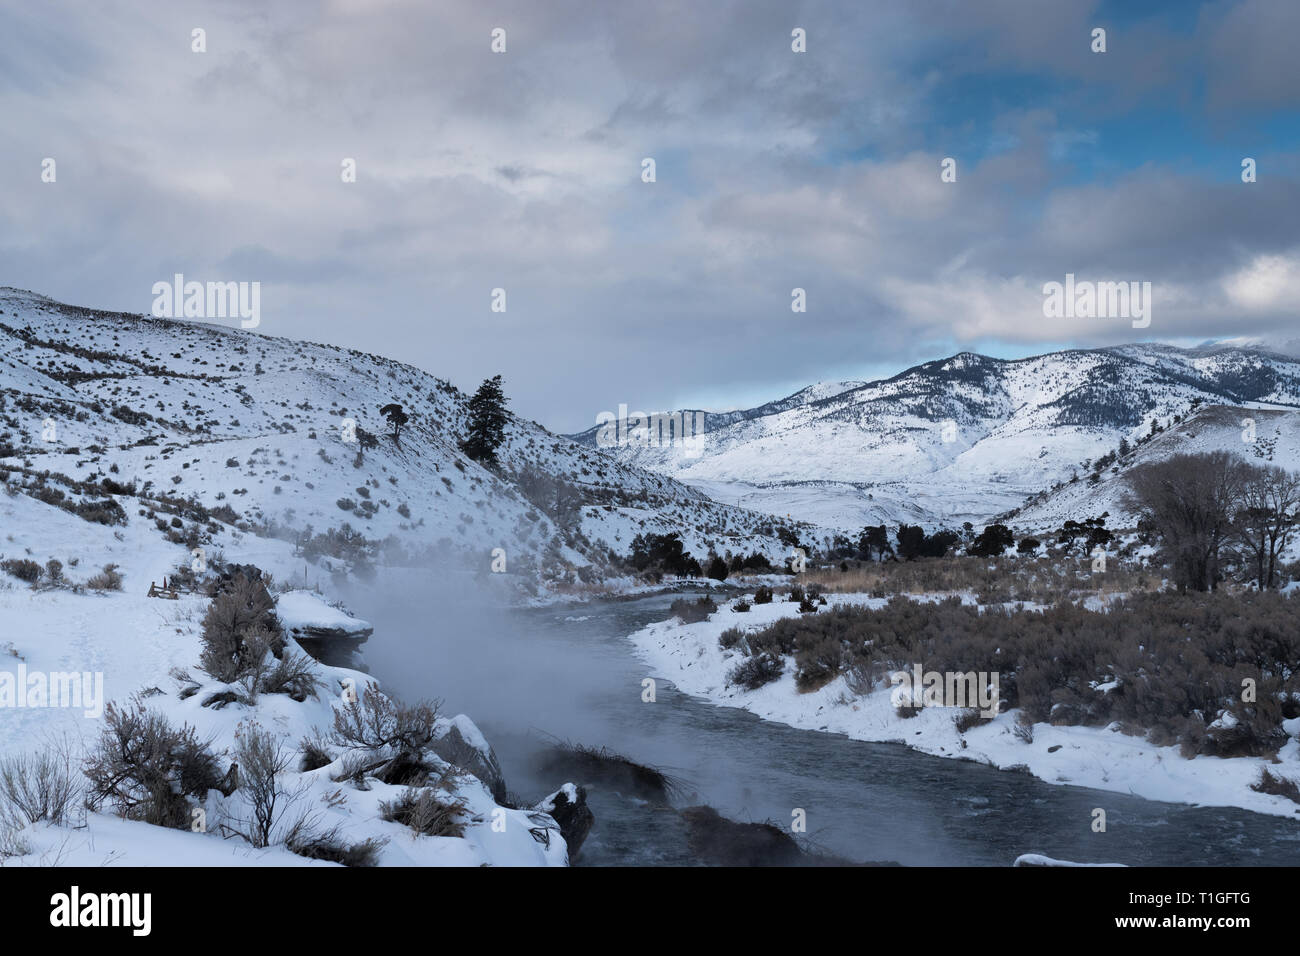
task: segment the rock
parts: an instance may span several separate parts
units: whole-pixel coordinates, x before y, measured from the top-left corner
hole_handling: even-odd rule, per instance
[[[228,797],[238,789],[238,766],[237,762],[232,762],[231,766],[228,770],[226,775],[219,787],[222,795]]]
[[[587,805],[585,788],[567,782],[561,788],[538,804],[534,809],[551,817],[558,826],[568,848],[570,861],[575,858],[594,824],[594,816]]]
[[[765,823],[740,823],[726,819],[710,806],[694,806],[681,811],[689,827],[688,842],[692,851],[705,863],[724,866],[794,866],[805,862],[803,853],[793,837],[774,825]]]
[[[1082,863],[1057,859],[1040,854],[1029,853],[1018,856],[1012,865],[1016,867],[1122,867],[1126,864],[1114,863]]]
[[[488,788],[496,802],[501,803],[507,799],[507,788],[497,756],[472,720],[463,713],[453,718],[440,718],[435,727],[435,738],[430,748],[442,759],[473,775]]]
[[[326,665],[366,670],[357,655],[359,649],[373,633],[373,627],[368,623],[331,606],[316,594],[301,589],[282,594],[276,601],[276,616],[288,634],[294,638],[306,653]]]

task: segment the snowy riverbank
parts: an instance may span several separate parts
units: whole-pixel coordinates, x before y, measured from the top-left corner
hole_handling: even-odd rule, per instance
[[[670,680],[679,690],[723,706],[740,707],[764,718],[804,729],[843,734],[856,740],[900,743],[933,756],[975,760],[1001,769],[1026,771],[1047,782],[1136,795],[1147,799],[1196,805],[1236,807],[1256,812],[1291,817],[1300,816],[1300,807],[1284,798],[1251,791],[1266,766],[1272,774],[1300,781],[1300,718],[1283,724],[1291,738],[1278,754],[1280,765],[1263,758],[1182,757],[1177,747],[1159,747],[1109,727],[1033,725],[1031,743],[1016,734],[1016,709],[998,715],[991,721],[960,733],[954,723],[955,708],[925,708],[912,718],[900,717],[891,702],[891,687],[883,685],[864,697],[852,693],[842,676],[816,691],[802,694],[796,690],[793,667],[788,665],[778,680],[752,691],[727,684],[727,675],[744,657],[738,649],[722,649],[717,638],[730,627],[758,630],[781,618],[797,616],[797,603],[779,601],[739,613],[722,604],[708,621],[685,625],[675,619],[650,625],[629,636],[638,656],[648,664],[650,676]],[[884,606],[886,600],[862,595],[831,595],[829,605]]]

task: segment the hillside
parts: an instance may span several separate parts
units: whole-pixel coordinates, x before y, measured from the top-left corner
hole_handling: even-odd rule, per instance
[[[1013,526],[1036,530],[1059,527],[1065,520],[1111,513],[1108,523],[1113,527],[1133,527],[1138,518],[1126,504],[1126,474],[1138,466],[1174,455],[1229,451],[1254,464],[1284,466],[1294,471],[1300,461],[1300,411],[1283,411],[1215,405],[1201,407],[1185,419],[1133,448],[1132,452],[1101,473],[1096,483],[1081,478],[1045,492],[1007,516]],[[1246,422],[1253,421],[1253,430]]]
[[[471,461],[459,449],[467,417],[467,398],[449,383],[399,361],[325,345],[297,342],[216,325],[103,312],[58,303],[30,292],[0,288],[0,472],[11,490],[115,526],[144,524],[185,550],[198,546],[231,549],[247,534],[296,542],[329,567],[424,561],[441,555],[487,571],[495,548],[505,550],[506,574],[528,585],[576,585],[623,573],[610,563],[610,551],[625,555],[632,538],[643,531],[680,531],[688,549],[703,557],[709,550],[760,551],[774,559],[785,553],[771,516],[714,502],[697,489],[552,434],[534,423],[511,414],[497,472]],[[395,439],[378,410],[392,401],[401,405],[411,420]],[[364,451],[355,436],[370,432],[378,445]]]
[[[1256,347],[1214,346],[1189,350],[1150,344],[1053,353],[1021,360],[1003,360],[967,353],[920,365],[883,381],[820,386],[748,412],[732,413],[733,421],[708,419],[700,453],[688,457],[680,447],[625,446],[615,449],[625,461],[671,476],[718,498],[826,524],[854,528],[877,522],[980,523],[1023,504],[1026,499],[1081,470],[1081,464],[1115,449],[1123,437],[1131,442],[1190,410],[1193,403],[1280,408],[1300,408],[1300,361]],[[595,444],[594,429],[573,438]]]

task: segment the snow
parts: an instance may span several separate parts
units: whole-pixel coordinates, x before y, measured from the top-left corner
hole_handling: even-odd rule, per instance
[[[786,399],[740,413],[708,428],[700,456],[688,457],[678,448],[627,446],[616,451],[624,460],[678,479],[718,499],[849,531],[880,523],[960,524],[988,522],[1079,471],[1080,480],[1058,507],[1031,509],[1023,516],[1029,529],[1059,526],[1062,515],[1121,513],[1116,494],[1097,495],[1087,486],[1081,464],[1146,435],[1153,420],[1164,426],[1189,411],[1194,398],[1210,406],[1236,402],[1237,379],[1258,363],[1273,373],[1273,390],[1240,408],[1215,432],[1178,449],[1172,436],[1161,443],[1164,452],[1225,448],[1295,467],[1300,458],[1300,360],[1241,348],[1207,352],[1154,345],[1132,345],[1106,349],[1061,352],[1006,362],[967,353],[912,368],[893,378]],[[1099,396],[1125,394],[1140,416],[1139,425],[1121,424],[1117,410],[1097,407]],[[1260,433],[1252,446],[1241,442],[1242,419],[1255,416]],[[945,436],[943,423],[951,421],[955,427]]]
[[[1043,855],[1030,853],[1018,856],[1012,866],[1081,867],[1123,867],[1127,865],[1118,863],[1082,863],[1057,859]]]
[[[864,696],[855,695],[842,676],[811,694],[798,692],[790,660],[778,680],[752,691],[727,684],[727,675],[744,657],[739,649],[722,650],[717,637],[731,626],[756,631],[779,619],[798,615],[797,603],[777,601],[738,614],[723,606],[707,621],[684,625],[675,619],[649,625],[629,636],[636,653],[647,665],[651,676],[671,681],[681,691],[722,706],[740,707],[761,717],[803,729],[843,734],[855,740],[899,743],[934,756],[980,761],[996,768],[1024,770],[1045,781],[1136,795],[1153,800],[1207,806],[1231,806],[1262,813],[1294,817],[1300,810],[1288,799],[1251,791],[1264,770],[1300,782],[1300,719],[1283,723],[1291,738],[1278,753],[1279,765],[1264,758],[1182,757],[1177,747],[1157,747],[1141,738],[1121,734],[1117,726],[1099,727],[1032,725],[1032,744],[1015,734],[1018,710],[1008,711],[961,734],[956,730],[953,708],[927,707],[911,718],[897,716],[888,684]],[[887,600],[860,594],[836,594],[828,606],[882,607]],[[907,595],[914,600],[936,601],[941,595]]]
[[[335,630],[350,633],[371,630],[369,623],[351,616],[338,608],[331,606],[318,594],[304,590],[291,590],[280,595],[276,601],[276,616],[287,629],[312,628]]]
[[[236,735],[256,722],[296,751],[299,740],[329,730],[348,683],[360,693],[373,679],[359,671],[316,664],[313,669],[323,685],[319,697],[297,702],[284,695],[261,694],[254,705],[231,704],[219,709],[201,706],[212,693],[228,688],[198,671],[199,626],[209,603],[205,596],[183,593],[177,601],[147,598],[148,581],[158,581],[189,555],[184,546],[169,544],[139,521],[117,530],[93,524],[27,497],[0,495],[0,545],[7,554],[29,554],[35,559],[60,558],[71,583],[82,582],[109,560],[121,565],[125,580],[123,592],[75,592],[69,588],[33,588],[7,575],[0,575],[0,672],[90,672],[102,675],[105,699],[122,705],[144,690],[143,704],[165,715],[174,726],[189,723],[225,764],[232,760]],[[418,836],[405,826],[380,819],[380,802],[397,798],[405,789],[372,780],[366,792],[330,779],[342,769],[343,755],[327,767],[299,773],[296,761],[285,775],[283,789],[295,795],[290,814],[310,813],[321,831],[336,826],[347,843],[372,838],[388,841],[379,852],[379,865],[420,866],[566,866],[568,851],[556,828],[546,846],[530,832],[539,828],[538,813],[499,807],[481,781],[462,773],[451,778],[449,797],[466,803],[464,838]],[[329,865],[297,856],[280,847],[257,851],[241,838],[219,832],[218,820],[248,817],[247,801],[238,789],[229,798],[210,790],[206,805],[207,832],[178,831],[122,819],[108,813],[88,813],[71,828],[35,825],[15,835],[30,852],[4,861],[10,865],[193,865],[198,866]],[[9,707],[0,712],[0,757],[42,750],[68,753],[75,767],[99,735],[104,718],[86,715],[82,707]],[[355,627],[365,623],[299,589],[282,595],[277,611],[286,620]],[[287,542],[244,537],[247,548],[236,555],[287,579],[297,562]],[[201,684],[198,692],[182,700],[170,672],[179,667]],[[468,716],[450,720],[475,747],[488,745]]]

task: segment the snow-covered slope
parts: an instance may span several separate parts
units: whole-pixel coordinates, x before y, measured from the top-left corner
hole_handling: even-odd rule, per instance
[[[700,491],[553,434],[517,416],[509,417],[499,473],[479,466],[459,451],[467,419],[467,398],[450,384],[411,366],[387,358],[207,324],[101,312],[57,303],[30,292],[0,288],[0,469],[11,486],[47,500],[61,492],[65,506],[111,494],[125,512],[119,523],[146,522],[177,542],[229,545],[231,524],[243,532],[294,540],[335,530],[339,534],[312,547],[337,558],[397,561],[434,552],[454,554],[471,567],[490,568],[495,548],[503,551],[507,573],[535,580],[594,580],[609,573],[609,551],[624,554],[637,533],[678,531],[692,552],[704,557],[710,549],[783,554],[772,517],[712,501]],[[379,409],[397,402],[411,419],[395,441]],[[377,448],[362,451],[354,429],[379,437]]]
[[[1149,432],[1153,422],[1163,426],[1192,409],[1194,401],[1251,407],[1300,408],[1300,361],[1262,349],[1218,346],[1189,350],[1150,344],[1054,353],[1016,361],[964,353],[912,368],[890,379],[818,393],[815,388],[750,412],[730,413],[733,421],[706,419],[706,433],[699,447],[626,444],[616,449],[624,459],[704,489],[717,498],[825,524],[857,529],[866,523],[916,521],[928,524],[988,521],[1079,470],[1081,465]],[[594,444],[594,429],[574,438]]]
[[[1108,523],[1113,527],[1134,527],[1137,517],[1128,505],[1126,476],[1133,468],[1177,454],[1192,454],[1226,451],[1254,464],[1282,466],[1295,471],[1300,464],[1300,412],[1216,405],[1199,407],[1191,416],[1132,448],[1132,452],[1101,472],[1096,482],[1083,479],[1068,482],[1039,494],[1008,517],[1014,527],[1035,530],[1058,528],[1067,519],[1098,516],[1109,511]]]
[[[170,829],[114,816],[108,807],[85,814],[75,800],[69,825],[34,824],[13,830],[11,820],[0,820],[0,861],[8,865],[152,866],[327,865],[289,852],[283,844],[288,828],[303,816],[316,834],[333,830],[342,845],[378,840],[377,865],[556,866],[569,860],[557,823],[532,810],[499,806],[488,786],[470,773],[451,771],[444,790],[447,799],[462,802],[463,836],[417,836],[406,826],[384,819],[380,803],[398,798],[405,788],[370,780],[364,788],[341,782],[345,753],[310,771],[299,765],[299,740],[331,730],[335,709],[345,706],[344,687],[363,692],[373,679],[358,671],[311,662],[311,672],[320,683],[318,695],[299,701],[283,694],[260,693],[254,702],[210,707],[212,694],[240,687],[216,682],[199,670],[200,625],[210,601],[198,593],[181,593],[174,601],[148,598],[147,587],[187,557],[184,547],[168,542],[141,523],[118,528],[96,524],[22,494],[0,495],[0,554],[45,564],[52,558],[62,564],[61,581],[44,576],[37,588],[0,572],[0,759],[46,752],[67,760],[81,786],[81,764],[105,727],[106,705],[133,707],[133,699],[173,724],[194,727],[224,768],[236,757],[239,736],[255,726],[271,732],[293,758],[281,776],[282,808],[271,846],[259,849],[221,829],[221,822],[245,827],[250,814],[246,788],[224,796],[212,789],[200,807],[203,822],[191,830]],[[313,596],[289,590],[275,612],[286,629],[296,624],[357,627],[360,623]],[[288,543],[245,535],[237,555],[287,581],[299,565]],[[56,707],[55,693],[38,698],[30,690],[56,674],[84,675],[76,696]],[[108,562],[118,565],[122,590],[92,590],[85,585]],[[442,718],[437,726],[488,747],[466,715]],[[198,690],[181,695],[176,673],[193,674]],[[546,841],[536,838],[538,828],[549,831]],[[300,653],[290,634],[289,649]]]

